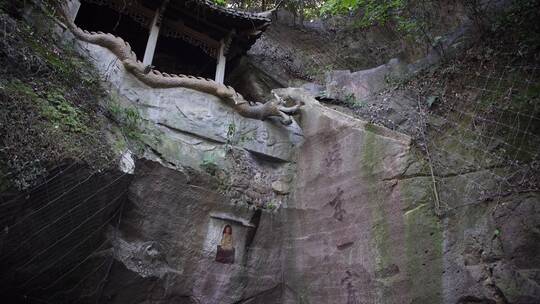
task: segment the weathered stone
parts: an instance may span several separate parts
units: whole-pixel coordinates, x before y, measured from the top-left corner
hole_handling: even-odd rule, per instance
[[[222,144],[193,138],[181,132],[171,133],[161,124],[146,134],[162,154],[156,155],[165,165],[172,160],[175,166],[168,168],[156,162],[138,161],[129,193],[130,206],[124,210],[120,227],[109,229],[108,238],[114,250],[95,259],[114,258],[102,297],[112,303],[176,302],[183,303],[438,303],[536,303],[540,297],[538,263],[538,195],[534,193],[511,194],[494,201],[489,199],[489,190],[498,190],[490,169],[436,177],[440,207],[435,204],[432,175],[425,172],[425,164],[412,153],[408,136],[364,122],[323,106],[302,89],[276,90],[281,96],[297,98],[306,102],[299,124],[305,135],[304,142],[295,148],[293,162],[286,164],[274,158],[260,158],[235,147],[220,151]],[[232,226],[235,262],[226,265],[215,260],[225,225]],[[216,172],[201,173],[188,167],[208,153],[223,153],[215,165]]]
[[[289,192],[289,188],[287,184],[283,182],[278,180],[279,181],[274,181],[272,184],[272,188],[276,193],[281,194],[288,194]]]
[[[289,246],[285,247],[286,270],[286,283],[307,302],[334,303],[402,303],[404,299],[415,292],[424,296],[432,295],[431,291],[416,290],[409,292],[408,274],[410,270],[406,254],[406,225],[402,210],[405,203],[400,196],[400,184],[391,187],[391,178],[405,171],[410,138],[386,129],[377,127],[324,107],[314,100],[304,106],[300,123],[305,135],[305,140],[298,150],[293,202],[283,212],[287,213],[284,226],[288,227]],[[289,91],[285,94],[306,94],[299,91]]]
[[[88,55],[102,75],[108,82],[119,98],[127,100],[126,104],[136,107],[144,120],[153,123],[147,127],[152,129],[160,127],[166,128],[172,131],[166,133],[180,133],[198,140],[221,145],[234,143],[250,151],[284,161],[290,160],[293,147],[302,140],[302,132],[296,124],[284,126],[276,120],[260,121],[243,118],[232,109],[223,104],[220,99],[212,95],[185,88],[173,88],[159,89],[146,86],[125,70],[123,66],[109,50],[93,44],[81,43],[82,52]]]
[[[361,100],[387,87],[389,79],[393,77],[397,78],[402,76],[402,70],[407,68],[395,57],[386,64],[370,69],[353,72],[352,73],[348,70],[335,70],[327,72],[325,81],[326,87],[326,97],[331,98],[345,100],[351,99]]]
[[[474,155],[452,151],[452,155],[435,155],[437,160],[449,162],[449,169],[434,175],[426,173],[425,163],[413,154],[408,136],[359,120],[322,106],[305,91],[296,89],[276,90],[280,95],[301,99],[306,102],[299,121],[305,135],[303,143],[298,129],[274,129],[271,122],[253,122],[237,117],[213,97],[183,89],[149,91],[112,64],[111,81],[125,102],[134,103],[144,117],[142,140],[149,148],[145,155],[161,162],[138,161],[132,184],[128,175],[133,168],[128,152],[122,163],[123,173],[114,172],[93,174],[83,167],[60,172],[57,180],[20,198],[2,203],[4,229],[0,237],[1,261],[8,275],[2,277],[6,289],[16,295],[26,285],[31,292],[40,291],[55,293],[51,297],[80,288],[81,299],[67,299],[59,302],[156,303],[395,303],[495,304],[540,302],[540,221],[539,196],[536,190],[501,192],[500,181],[493,178],[508,168],[459,171],[461,158],[475,162]],[[363,96],[379,89],[386,72],[378,68],[354,75],[344,72],[331,79],[337,83],[350,81],[355,95]],[[231,228],[235,262],[227,265],[215,259],[228,224]],[[108,230],[106,243],[98,233],[87,248],[77,249],[82,240],[114,222]],[[67,288],[48,289],[62,275],[67,275]],[[94,49],[101,71],[105,71],[106,56]],[[405,102],[391,106],[392,112],[414,106]],[[129,184],[129,204],[121,204],[125,189]],[[432,126],[443,127],[442,121],[429,121]],[[83,209],[71,209],[88,200]],[[75,248],[80,256],[68,253]],[[89,219],[88,214],[100,215]]]
[[[122,172],[130,174],[133,174],[135,169],[135,162],[133,158],[133,154],[128,148],[120,157],[119,168]]]
[[[217,192],[217,181],[199,173],[193,172],[186,174],[162,166],[156,162],[138,161],[136,172],[129,194],[132,207],[127,210],[119,230],[112,229],[108,235],[114,247],[114,257],[121,266],[116,266],[111,273],[112,286],[104,290],[104,296],[113,299],[111,303],[130,303],[136,299],[158,299],[162,301],[178,296],[189,298],[199,303],[234,303],[245,297],[263,292],[279,282],[281,273],[280,246],[274,246],[278,233],[272,224],[274,216],[268,214],[262,215],[250,208],[233,206]],[[235,251],[234,264],[223,264],[215,261],[216,247],[220,242],[225,224],[231,226]],[[137,275],[137,289],[127,288],[132,282],[133,274]],[[148,289],[152,285],[156,285],[155,289]]]
[[[101,297],[111,303],[177,302],[182,303],[423,303],[536,303],[540,297],[538,266],[538,195],[531,193],[510,195],[495,202],[485,200],[486,192],[476,192],[472,185],[478,184],[484,189],[498,189],[487,170],[437,177],[439,196],[444,217],[437,216],[431,175],[424,173],[422,163],[412,154],[409,137],[356,119],[323,106],[301,89],[278,90],[280,95],[303,99],[306,103],[299,124],[304,129],[305,141],[295,149],[295,161],[285,165],[273,158],[247,158],[241,149],[232,148],[216,166],[218,172],[214,176],[191,169],[183,163],[187,158],[176,158],[178,167],[168,168],[158,163],[144,160],[138,161],[129,193],[130,204],[126,205],[119,227],[109,227],[108,238],[114,249],[95,258],[95,262],[114,260]],[[215,261],[225,225],[232,226],[235,258],[233,265]],[[163,135],[169,146],[193,138]],[[190,150],[172,150],[160,156],[165,160],[174,159],[174,153],[185,153]],[[236,204],[222,193],[224,188],[234,189]],[[278,195],[271,190],[289,187],[290,195]],[[192,149],[194,159],[202,152]],[[95,288],[90,280],[85,286]],[[262,211],[256,207],[271,209]]]

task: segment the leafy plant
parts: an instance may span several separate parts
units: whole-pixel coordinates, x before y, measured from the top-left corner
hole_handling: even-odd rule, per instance
[[[227,3],[227,1],[225,0],[212,0],[212,2],[220,6],[225,6]]]
[[[321,6],[320,13],[323,15],[332,15],[349,13],[360,9],[362,13],[357,25],[361,27],[368,27],[378,24],[383,25],[390,21],[397,21],[398,25],[404,28],[411,26],[411,20],[404,19],[402,15],[403,11],[407,4],[407,0],[391,0],[387,1],[383,0],[328,0]]]
[[[213,176],[215,176],[217,173],[219,169],[218,165],[217,165],[213,156],[205,156],[201,165],[200,166],[204,171]]]
[[[140,114],[136,108],[130,106],[124,107],[114,100],[110,100],[108,104],[108,111],[112,117],[120,126],[123,134],[128,138],[134,140],[139,140],[141,136],[140,127],[142,120]]]
[[[47,93],[46,100],[42,106],[42,114],[52,123],[55,128],[60,128],[72,132],[83,132],[88,129],[82,121],[83,113],[77,108],[65,99],[64,95],[59,91],[52,91]]]
[[[351,108],[361,108],[365,106],[366,104],[364,101],[357,99],[355,94],[351,92],[343,92],[342,94],[343,98],[342,101],[343,103]]]
[[[230,123],[228,126],[228,128],[226,136],[226,146],[228,146],[232,144],[235,136],[236,130],[236,126],[234,123]]]
[[[91,63],[78,54],[73,43],[68,43],[55,34],[51,27],[56,23],[52,18],[52,11],[48,12],[43,3],[64,2],[59,0],[12,1],[0,0],[0,21],[3,26],[1,46],[2,52],[2,72],[0,76],[0,108],[2,108],[2,127],[0,133],[3,142],[0,151],[0,161],[14,187],[22,190],[35,185],[46,174],[50,165],[57,164],[60,160],[73,159],[89,165],[92,169],[101,170],[111,166],[112,152],[103,134],[105,120],[97,119],[100,115],[98,103],[103,96],[104,90],[100,87],[99,77]]]

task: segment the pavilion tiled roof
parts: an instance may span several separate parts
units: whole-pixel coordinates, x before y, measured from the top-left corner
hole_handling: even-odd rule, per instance
[[[264,14],[247,12],[221,6],[216,4],[211,0],[170,0],[169,5],[169,14],[188,14],[193,17],[192,26],[198,26],[198,31],[205,31],[210,34],[216,30],[215,26],[209,26],[208,21],[225,30],[235,29],[236,31],[231,44],[232,47],[227,58],[232,58],[245,53],[255,42],[262,34],[271,23],[271,19]]]
[[[243,54],[249,49],[262,34],[265,29],[271,24],[271,19],[262,14],[242,11],[218,5],[210,0],[169,0],[165,14],[171,21],[175,22],[175,17],[182,14],[185,19],[186,25],[195,27],[194,29],[200,32],[204,32],[210,36],[219,36],[224,32],[231,29],[236,29],[236,36],[233,38],[231,52],[228,56],[233,57]],[[129,15],[135,21],[145,27],[149,27],[155,11],[163,2],[152,0],[80,0],[86,2],[107,6],[115,10]],[[215,57],[217,50],[215,46],[209,45],[202,40],[197,35],[193,36],[188,33],[178,33],[176,28],[167,28],[167,21],[162,33],[166,35],[183,38],[190,43],[199,47],[212,57]]]
[[[256,13],[247,12],[226,7],[215,4],[212,0],[193,0],[209,8],[210,9],[222,14],[235,18],[240,18],[248,20],[256,20],[269,23],[271,22],[271,19]]]

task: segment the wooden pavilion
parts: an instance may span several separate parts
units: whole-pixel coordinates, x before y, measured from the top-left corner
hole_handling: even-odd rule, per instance
[[[271,20],[264,14],[243,12],[220,6],[208,0],[80,0],[80,5],[76,5],[72,14],[76,16],[75,23],[82,28],[91,31],[109,32],[118,35],[130,43],[137,56],[143,59],[143,63],[154,66],[162,72],[177,73],[214,78],[218,82],[223,83],[225,77],[226,63],[234,61],[244,54],[270,24]]]

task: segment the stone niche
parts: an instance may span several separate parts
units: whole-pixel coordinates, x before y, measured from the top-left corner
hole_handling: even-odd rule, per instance
[[[255,225],[251,224],[249,221],[234,215],[227,213],[211,213],[206,237],[203,246],[204,255],[216,262],[220,262],[220,258],[216,258],[218,253],[218,245],[221,245],[226,233],[226,227],[231,226],[229,231],[232,238],[232,246],[234,249],[234,262],[221,260],[221,263],[228,264],[238,264],[242,265],[245,261],[246,245],[248,239],[253,233],[255,229]],[[225,255],[230,254],[231,253],[225,253]],[[223,258],[223,254],[219,255]]]

